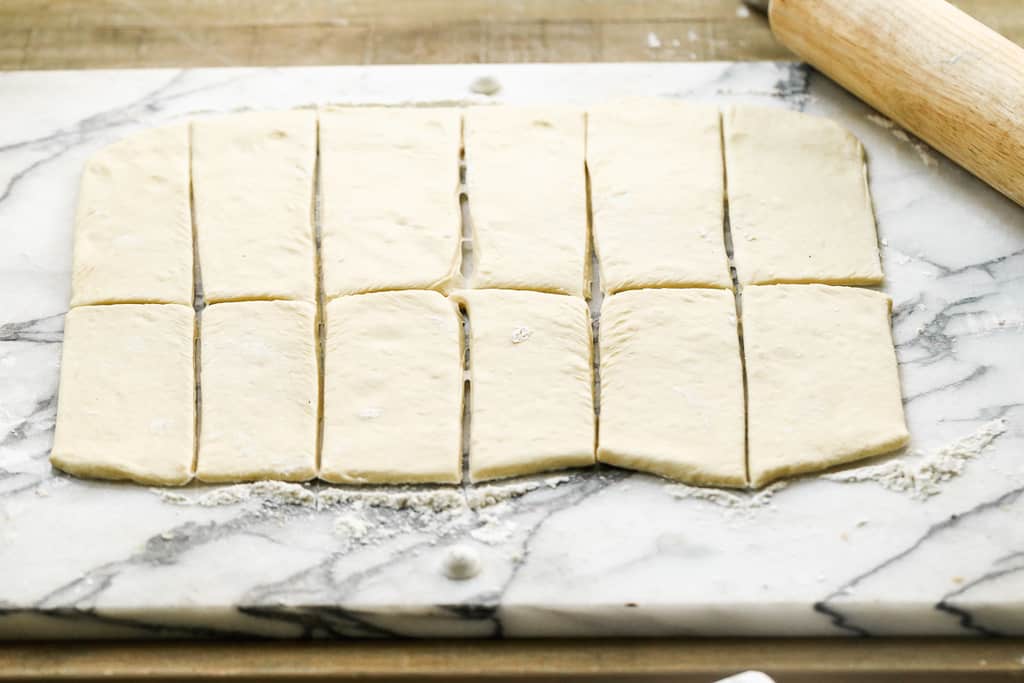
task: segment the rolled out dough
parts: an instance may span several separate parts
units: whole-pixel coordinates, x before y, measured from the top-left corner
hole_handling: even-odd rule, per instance
[[[102,303],[176,303],[191,306],[193,297],[193,259],[191,213],[189,194],[189,136],[187,123],[135,133],[101,150],[86,163],[81,180],[74,232],[71,306]]]
[[[885,294],[865,289],[818,285],[749,286],[742,291],[742,314],[748,398],[748,460],[751,483],[758,487],[783,476],[820,469],[895,450],[908,442],[895,354],[890,328],[890,300]]]
[[[256,299],[288,299],[314,301],[316,290],[313,219],[314,175],[317,141],[317,120],[315,111],[292,111],[231,114],[197,120],[193,123],[192,172],[196,236],[204,292],[207,302]]]
[[[471,407],[469,456],[470,480],[475,481],[522,475],[546,470],[589,465],[594,463],[595,429],[591,329],[588,309],[582,298],[528,291],[472,290],[457,293],[453,298],[465,305],[469,320],[470,338]]]
[[[320,137],[322,261],[325,294],[329,299],[346,294],[395,289],[438,289],[445,292],[458,275],[461,258],[461,213],[459,201],[459,158],[461,142],[461,115],[457,109],[356,107],[327,110],[320,113]]]
[[[267,479],[303,482],[316,476],[318,401],[318,375],[316,345],[316,305],[299,301],[252,301],[223,303],[209,306],[202,313],[200,323],[201,355],[201,422],[196,477],[205,482],[226,482]]]
[[[323,432],[320,478],[337,483],[409,483],[428,482],[457,483],[461,480],[462,370],[461,324],[453,303],[435,291],[398,291],[346,296],[331,301],[326,308]]]
[[[746,483],[743,381],[734,297],[730,291],[703,289],[643,289],[616,294],[603,301],[600,324],[601,410],[597,460],[615,466],[650,472],[693,484],[743,487]]]
[[[594,240],[600,266],[602,290],[607,293],[646,287],[684,286],[732,288],[724,240],[724,184],[719,111],[714,107],[660,99],[641,99],[610,103],[590,108],[587,117],[587,166],[589,172]]]
[[[122,304],[75,307],[66,316],[56,430],[50,461],[55,467],[78,476],[114,479],[129,479],[142,484],[181,485],[190,481],[194,457],[195,393],[193,358],[195,323],[193,308],[174,304]]]
[[[746,284],[788,283],[877,284],[883,280],[862,145],[853,135],[829,119],[789,111],[737,105],[726,110],[723,117],[730,228],[739,283]]]
[[[536,290],[578,295],[589,294],[589,269],[584,152],[584,118],[582,110],[550,108],[478,107],[465,111],[465,143],[468,204],[473,231],[473,287]]]

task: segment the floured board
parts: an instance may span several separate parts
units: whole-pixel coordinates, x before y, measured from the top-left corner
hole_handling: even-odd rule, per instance
[[[706,64],[381,67],[99,72],[0,73],[0,100],[13,103],[0,138],[0,637],[412,636],[924,634],[1024,633],[1024,354],[1024,212],[801,65],[768,63]],[[907,452],[834,473],[809,477],[752,494],[686,487],[653,477],[604,468],[467,487],[357,488],[321,484],[194,485],[173,491],[74,479],[53,471],[47,460],[52,440],[62,331],[70,281],[72,216],[82,163],[97,149],[137,129],[176,121],[193,112],[268,109],[327,103],[586,103],[637,95],[787,107],[832,117],[854,132],[866,146],[888,292],[894,298],[894,333],[912,442]],[[456,544],[475,553],[480,573],[466,581],[449,580]],[[493,98],[471,93],[475,78],[492,76],[502,87]]]

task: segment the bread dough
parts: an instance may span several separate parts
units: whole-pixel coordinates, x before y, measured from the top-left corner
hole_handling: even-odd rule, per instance
[[[577,295],[589,294],[589,267],[584,156],[584,120],[582,111],[564,108],[475,107],[465,113],[465,136],[468,204],[473,231],[473,287],[480,288],[529,289]]]
[[[325,293],[329,299],[346,294],[395,289],[437,289],[446,291],[459,273],[461,258],[461,211],[459,201],[459,159],[461,140],[461,115],[457,109],[360,107],[329,110],[320,113],[320,185],[322,262]]]
[[[292,111],[233,114],[198,120],[193,123],[192,163],[195,223],[200,269],[206,301],[211,302],[251,299],[289,299],[314,301],[316,289],[313,222],[314,172],[316,156],[316,113],[312,111]]]
[[[194,313],[191,307],[173,304],[128,304],[74,307],[66,316],[56,430],[50,461],[55,467],[77,476],[114,479],[129,479],[142,484],[180,485],[190,481],[193,464],[195,424]]]
[[[895,354],[890,329],[890,299],[884,294],[870,290],[819,285],[748,286],[742,292],[742,313],[748,398],[748,460],[751,483],[758,487],[783,476],[820,469],[895,450],[908,442]]]
[[[458,292],[454,298],[466,306],[469,321],[470,337],[471,406],[469,460],[470,480],[477,481],[527,474],[546,470],[589,465],[594,462],[595,430],[591,329],[589,313],[583,298],[526,291],[475,290]]]
[[[176,303],[191,306],[193,295],[193,258],[189,187],[189,144],[187,123],[139,132],[102,149],[87,162],[82,175],[75,224],[71,306],[101,303]]]
[[[883,280],[862,145],[853,135],[829,119],[783,110],[739,106],[729,108],[724,115],[724,128],[730,227],[738,279],[742,284],[789,283],[876,284]]]
[[[463,398],[461,324],[454,305],[441,294],[430,291],[394,291],[340,297],[326,306],[324,401],[324,430],[320,478],[337,483],[410,483],[427,482],[458,483],[461,478],[462,437],[461,432]]]
[[[743,487],[746,483],[743,381],[734,297],[730,291],[703,289],[643,289],[616,294],[604,300],[600,319],[601,413],[598,443],[598,461],[616,466],[650,472],[693,484]]]
[[[316,305],[297,301],[255,301],[214,304],[203,311],[200,322],[201,356],[201,414],[197,478],[208,483],[266,479],[301,481],[315,477],[318,422],[318,375],[316,345]]]
[[[724,240],[724,183],[719,112],[717,108],[669,100],[645,99],[602,104],[589,110],[587,117],[587,165],[589,173],[594,240],[600,266],[602,290],[607,293],[646,287],[705,287],[728,288],[732,286]]]

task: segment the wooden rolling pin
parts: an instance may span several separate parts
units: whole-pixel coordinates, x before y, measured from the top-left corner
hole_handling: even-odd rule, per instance
[[[1019,204],[1024,205],[1024,49],[942,0],[770,0],[768,11],[771,28],[777,39],[807,62]]]

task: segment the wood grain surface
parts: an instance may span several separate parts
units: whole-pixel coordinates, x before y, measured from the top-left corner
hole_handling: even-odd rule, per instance
[[[673,61],[784,59],[794,57],[774,40],[763,17],[747,11],[735,0],[4,0],[0,4],[0,70],[144,67],[423,63]],[[171,680],[421,680],[664,680],[704,683],[749,667],[767,670],[780,681],[1024,681],[1024,640],[876,640],[854,639],[812,640],[634,640],[606,641],[262,643],[0,643],[0,681],[70,677],[78,681]],[[953,3],[1017,43],[1024,44],[1024,0],[958,0]]]
[[[0,4],[0,70],[143,67],[429,63],[674,61],[785,59],[793,56],[773,39],[764,18],[746,9],[736,0],[96,0],[3,0]],[[1024,0],[956,0],[955,4],[1015,42],[1024,44]]]

